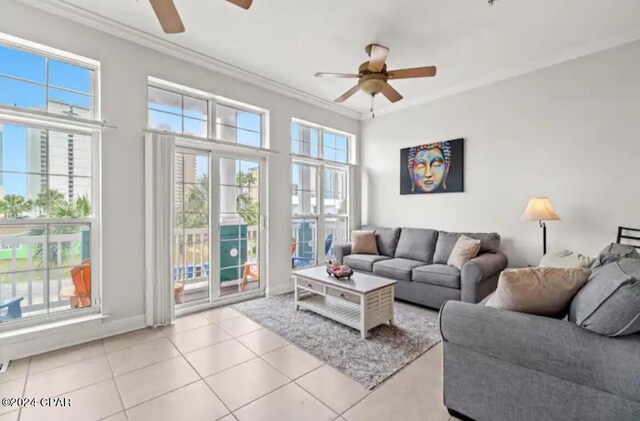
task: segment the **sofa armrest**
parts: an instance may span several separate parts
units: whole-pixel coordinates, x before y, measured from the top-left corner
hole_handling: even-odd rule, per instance
[[[501,252],[485,253],[470,260],[463,265],[461,271],[461,300],[466,302],[477,303],[496,289],[499,275],[507,266],[508,262],[507,257]]]
[[[439,317],[440,330],[445,344],[445,361],[447,357],[447,344],[467,349],[501,361],[547,374],[573,382],[635,400],[640,396],[640,335],[631,335],[619,338],[607,338],[584,329],[572,322],[449,300],[442,308]]]
[[[345,244],[337,244],[333,246],[333,253],[335,258],[342,264],[343,262],[343,258],[346,256],[351,254],[351,243],[347,243]]]

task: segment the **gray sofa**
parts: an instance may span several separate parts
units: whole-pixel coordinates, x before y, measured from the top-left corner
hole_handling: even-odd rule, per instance
[[[640,420],[640,260],[638,255],[595,267],[589,280],[573,299],[567,319],[563,320],[451,301],[443,306],[440,313],[440,326],[444,349],[444,402],[451,414],[465,420],[490,421],[623,421]]]
[[[495,290],[499,274],[507,265],[507,258],[499,251],[500,237],[497,233],[465,233],[465,235],[481,240],[481,250],[479,255],[462,266],[462,270],[447,265],[448,258],[460,234],[428,229],[406,228],[381,228],[363,227],[363,230],[375,230],[379,254],[375,255],[351,254],[351,244],[335,245],[333,250],[337,260],[357,271],[369,272],[398,281],[395,288],[396,298],[438,309],[446,300],[460,300],[472,303],[476,303]]]

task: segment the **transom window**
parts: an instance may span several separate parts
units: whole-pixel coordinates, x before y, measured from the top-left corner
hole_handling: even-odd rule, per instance
[[[254,147],[260,147],[262,143],[262,114],[223,104],[219,102],[216,105],[216,137],[217,139]]]
[[[351,162],[350,150],[350,146],[352,136],[340,133],[327,128],[314,126],[297,121],[294,121],[291,126],[291,151],[293,154],[347,164]]]
[[[176,133],[189,134],[202,137],[208,137],[208,100],[175,92],[154,86],[149,86],[149,126],[152,128]]]
[[[95,69],[18,47],[0,44],[0,104],[29,109],[43,110],[72,117],[91,119],[96,118],[95,101],[95,84],[96,73]]]
[[[265,119],[266,111],[207,93],[150,78],[148,112],[148,128],[180,134],[185,134],[258,148],[265,146]]]

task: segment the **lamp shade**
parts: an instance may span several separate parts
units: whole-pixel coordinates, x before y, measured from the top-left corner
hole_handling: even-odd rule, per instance
[[[560,220],[560,218],[553,208],[550,201],[548,197],[535,197],[530,199],[524,212],[521,218],[523,220]]]

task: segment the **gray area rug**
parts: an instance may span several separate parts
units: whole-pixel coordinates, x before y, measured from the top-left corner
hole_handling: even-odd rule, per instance
[[[295,310],[293,293],[283,295],[253,300],[234,305],[233,308],[331,366],[344,373],[367,388],[372,389],[441,341],[437,321],[437,313],[414,305],[396,301],[394,326],[382,325],[370,330],[368,339],[362,340],[358,331],[306,310]]]

